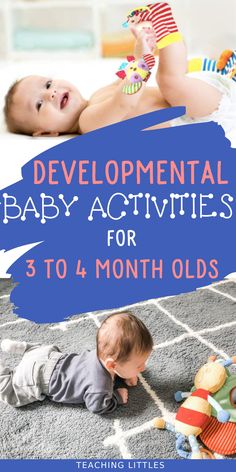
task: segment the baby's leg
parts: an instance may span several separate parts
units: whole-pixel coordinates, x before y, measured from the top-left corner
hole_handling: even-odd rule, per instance
[[[157,73],[157,81],[163,97],[168,101],[171,106],[185,106],[187,114],[192,117],[200,117],[208,115],[214,112],[218,108],[222,94],[214,87],[198,79],[186,77],[187,61],[187,57],[185,45],[183,41],[179,41],[171,44],[159,51],[159,65]]]
[[[13,370],[6,366],[0,362],[0,401],[13,407],[20,407],[39,400],[43,400],[45,397],[40,390],[34,378],[34,369],[35,363],[30,358],[27,363],[22,361],[16,366]]]
[[[175,22],[170,8],[168,4],[159,3],[153,7],[152,14],[152,22],[155,26],[155,30],[157,37],[157,44],[159,48],[159,65],[157,73],[157,81],[164,98],[168,101],[171,106],[185,106],[187,114],[192,117],[199,117],[209,115],[217,109],[221,98],[221,93],[214,87],[198,79],[186,77],[187,67],[187,59],[186,48]],[[159,5],[162,5],[161,10]],[[163,15],[163,8],[165,11]]]
[[[21,404],[20,398],[15,389],[13,378],[13,371],[2,363],[1,361],[0,363],[0,401],[1,401],[9,405],[16,407],[21,406],[22,402]],[[22,404],[26,404],[25,402]]]
[[[5,352],[24,355],[23,354],[27,351],[33,349],[40,346],[38,343],[29,343],[25,341],[20,341],[8,339],[4,339],[1,343],[1,348],[3,352]]]
[[[147,6],[147,10],[141,13],[138,18],[138,22],[151,22],[153,30],[155,31],[158,50],[174,42],[182,40],[182,36],[178,29],[177,25],[175,21],[170,7],[168,3],[162,2],[158,2]]]
[[[15,407],[19,407],[45,398],[45,386],[49,379],[47,370],[47,374],[45,374],[45,369],[49,362],[49,370],[54,366],[54,359],[58,359],[60,356],[60,351],[56,345],[43,345],[4,339],[1,344],[2,349],[4,352],[8,352],[22,354],[23,356],[19,364],[12,370],[0,363],[0,401]]]
[[[187,67],[187,57],[186,50],[181,33],[179,32],[170,7],[167,3],[161,2],[152,5],[148,5],[149,10],[140,15],[139,21],[151,21],[156,34],[157,44],[159,51],[159,65],[157,75],[157,81],[163,96],[168,103],[172,106],[185,106],[187,114],[192,117],[199,117],[208,115],[217,109],[221,98],[221,93],[214,87],[198,79],[186,77]]]

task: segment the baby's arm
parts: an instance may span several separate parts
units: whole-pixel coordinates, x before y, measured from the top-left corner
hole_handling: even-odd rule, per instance
[[[84,396],[84,401],[87,408],[90,411],[97,414],[101,414],[110,413],[114,411],[119,405],[123,405],[127,403],[128,399],[128,390],[125,388],[118,388],[111,393],[109,392],[86,392]]]
[[[127,79],[123,80],[118,80],[109,87],[113,87],[114,92],[112,96],[97,103],[89,105],[81,114],[79,118],[79,130],[82,134],[96,129],[122,121],[128,117],[128,116],[137,105],[144,91],[146,85],[143,81],[141,88],[136,93],[129,95],[124,93],[123,90],[124,86],[129,83]],[[135,51],[134,51],[137,58],[144,56],[148,57],[149,62],[152,56],[153,42],[154,41],[153,30],[141,31],[140,33],[132,32],[136,38]],[[104,89],[102,89],[95,93],[91,98],[96,95],[96,99],[99,99],[99,94],[101,91],[101,97]],[[108,86],[104,88],[108,91]]]
[[[128,390],[125,388],[118,388],[117,391],[121,398],[122,398],[123,404],[127,404],[128,402]]]
[[[132,33],[135,38],[134,55],[136,59],[140,58],[146,55],[154,55],[156,48],[156,38],[154,30],[153,30],[149,28],[145,28],[140,31],[138,31],[135,27],[131,27],[130,29]]]

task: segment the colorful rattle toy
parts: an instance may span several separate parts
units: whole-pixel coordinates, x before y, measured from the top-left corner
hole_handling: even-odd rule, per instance
[[[176,449],[179,455],[184,458],[197,459],[213,458],[213,455],[208,451],[200,447],[197,441],[196,437],[200,435],[207,427],[211,419],[212,406],[216,412],[218,422],[223,423],[230,421],[230,413],[222,408],[220,404],[212,395],[221,390],[225,383],[228,377],[228,372],[226,368],[230,365],[236,364],[236,356],[231,359],[224,360],[220,359],[218,360],[214,357],[209,358],[207,364],[203,365],[197,373],[194,382],[195,390],[191,392],[176,392],[175,396],[175,400],[179,402],[183,399],[186,398],[182,406],[178,409],[174,424],[169,423],[161,418],[154,418],[154,426],[160,429],[167,429],[176,434]],[[185,448],[186,439],[188,440],[192,452],[188,452]]]
[[[236,81],[236,50],[224,50],[221,54],[218,60],[205,57],[193,58],[188,61],[188,72],[206,71],[207,72],[215,72],[229,79]]]
[[[122,24],[122,26],[125,28],[129,28],[127,27],[137,25],[140,21],[140,17],[141,13],[148,12],[150,12],[150,8],[147,6],[140,6],[142,7],[137,7],[129,12],[127,15],[127,21]],[[152,23],[149,21],[147,22],[142,22],[142,28],[145,27],[152,27]]]
[[[223,51],[217,63],[217,70],[222,71],[222,75],[226,75],[227,77],[236,81],[236,50],[227,50]]]
[[[151,74],[150,69],[155,63],[155,59],[151,54],[147,54],[142,58],[136,60],[134,56],[128,56],[127,59],[128,62],[123,62],[120,67],[116,74],[119,78],[123,79],[127,78],[130,84],[126,84],[123,89],[123,92],[127,94],[133,94],[137,92],[142,86],[142,81],[146,82],[149,78]]]
[[[183,38],[181,33],[179,32],[170,7],[168,3],[164,2],[158,2],[142,7],[138,7],[129,12],[127,16],[127,21],[123,25],[125,28],[129,27],[139,31],[145,29],[151,29],[155,32],[157,47],[161,49],[175,42],[182,41]]]
[[[142,82],[147,82],[151,74],[150,70],[155,64],[155,59],[153,55],[149,54],[145,54],[142,58],[136,60],[134,56],[128,56],[127,59],[128,62],[123,62],[119,68],[118,72],[115,73],[119,78],[123,79],[127,78],[126,79],[130,82],[123,87],[123,92],[130,95],[135,93],[139,91],[142,86]]]

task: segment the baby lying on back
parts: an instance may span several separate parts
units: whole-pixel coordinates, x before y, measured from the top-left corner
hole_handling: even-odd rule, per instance
[[[127,22],[136,39],[134,54],[135,58],[144,60],[145,67],[151,73],[153,53],[157,45],[159,53],[159,63],[156,77],[157,87],[147,87],[144,79],[137,85],[131,84],[128,76],[113,83],[97,91],[87,101],[75,86],[63,80],[56,80],[39,76],[28,76],[15,83],[10,89],[6,97],[5,114],[7,124],[9,131],[36,136],[44,135],[55,136],[65,133],[77,133],[82,134],[90,131],[144,114],[171,106],[186,106],[186,116],[184,121],[176,124],[183,124],[201,121],[214,121],[221,125],[228,135],[235,127],[236,117],[236,83],[230,80],[207,80],[203,74],[200,79],[186,76],[187,68],[187,57],[185,44],[176,24],[170,6],[166,3],[161,2],[136,9],[129,13]],[[171,123],[165,123],[156,127],[170,127]],[[135,64],[133,64],[133,72],[135,73]],[[235,62],[229,66],[235,67]]]

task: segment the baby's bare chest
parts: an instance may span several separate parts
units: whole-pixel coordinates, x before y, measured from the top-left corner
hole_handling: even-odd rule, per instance
[[[160,109],[165,108],[169,106],[167,102],[163,98],[158,88],[159,87],[147,87],[137,103],[136,107],[132,112],[127,115],[127,118],[132,117],[143,114]],[[90,105],[101,103],[111,98],[112,98],[118,86],[114,84],[115,85],[110,85],[101,90],[100,90],[93,95],[90,100]]]

